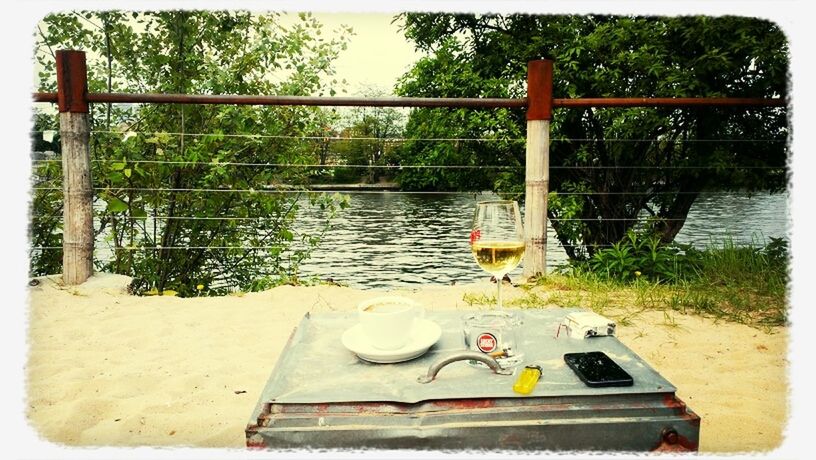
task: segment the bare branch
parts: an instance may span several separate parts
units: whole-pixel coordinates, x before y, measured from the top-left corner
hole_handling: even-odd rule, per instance
[[[103,27],[100,26],[91,21],[87,18],[77,12],[73,12],[74,15],[83,20],[92,26],[97,28],[98,29],[103,30]]]
[[[40,34],[43,39],[43,41],[46,45],[47,46],[50,53],[55,60],[56,60],[56,56],[53,50],[48,42],[47,38],[41,29],[39,24],[38,23],[37,28]]]

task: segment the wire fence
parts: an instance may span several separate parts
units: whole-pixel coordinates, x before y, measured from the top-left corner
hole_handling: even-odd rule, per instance
[[[155,166],[218,168],[266,168],[312,170],[352,169],[357,170],[378,170],[393,173],[407,170],[476,172],[481,171],[524,171],[524,165],[432,164],[357,164],[302,162],[228,161],[204,160],[190,161],[167,159],[92,158],[91,162],[98,165]],[[257,188],[199,187],[121,187],[93,186],[94,193],[160,194],[183,193],[208,194],[277,194],[289,196],[307,193],[350,193],[363,195],[386,194],[393,195],[444,196],[468,194],[476,197],[489,192],[481,190],[443,190],[437,191],[387,190],[343,187],[339,184],[326,184],[296,187],[285,184],[258,184]],[[175,136],[182,139],[189,138],[287,139],[301,141],[341,142],[374,141],[383,143],[434,142],[457,143],[500,143],[522,144],[527,140],[522,138],[463,138],[459,137],[417,138],[402,137],[384,138],[372,137],[302,136],[232,133],[198,133],[95,130],[90,134],[101,138],[106,135],[120,136],[122,142],[134,136]],[[266,251],[285,251],[289,246],[260,244],[242,245],[168,245],[150,244],[146,241],[134,246],[103,245],[94,247],[94,257],[109,257],[120,252],[199,251],[218,253],[234,252],[260,254]],[[745,171],[785,170],[787,166],[718,164],[712,165],[668,164],[664,165],[598,164],[582,165],[549,165],[551,171],[665,171],[684,170]],[[235,222],[250,226],[264,222],[275,222],[279,217],[234,215],[148,215],[136,216],[119,214],[111,218],[119,222],[151,222],[153,230],[170,222]],[[661,197],[688,195],[711,197],[734,195],[732,191],[712,190],[693,191],[683,190],[666,190],[659,186],[644,190],[585,191],[555,190],[549,192],[550,197],[585,197],[589,198],[639,196],[654,199]],[[552,138],[550,143],[651,143],[704,144],[787,143],[786,139],[608,139]],[[547,220],[554,224],[617,222],[638,225],[657,220],[667,223],[685,221],[685,218],[657,218],[647,214],[635,217],[554,217]],[[581,250],[586,248],[579,244],[572,245],[551,239],[548,245],[547,262],[549,267],[564,262],[563,256],[557,255],[567,250]],[[62,193],[62,187],[48,185],[62,181],[60,177],[35,182],[31,189],[36,192]],[[52,165],[61,169],[61,158],[31,158],[32,165]],[[62,214],[34,214],[30,216],[32,222],[48,220],[62,221]],[[30,246],[31,251],[62,251],[63,246]],[[609,248],[613,244],[593,244],[595,250]]]
[[[283,245],[268,245],[282,240],[268,239],[270,232],[261,235],[241,232],[244,227],[228,224],[232,232],[229,237],[219,238],[214,234],[202,237],[200,230],[211,225],[190,225],[186,227],[187,233],[166,233],[161,240],[156,238],[157,228],[180,229],[185,222],[213,222],[220,226],[224,222],[241,222],[250,228],[254,223],[261,230],[269,219],[262,220],[250,215],[195,215],[197,210],[186,208],[217,209],[253,213],[261,209],[271,212],[282,202],[296,203],[304,193],[329,193],[339,191],[354,191],[361,194],[382,194],[381,190],[363,187],[345,187],[332,183],[333,179],[354,177],[347,170],[356,172],[367,171],[369,180],[373,182],[378,174],[382,177],[394,172],[401,173],[398,178],[403,179],[412,175],[422,176],[411,171],[438,171],[447,173],[457,171],[474,176],[471,184],[480,186],[495,179],[486,175],[487,170],[496,173],[495,180],[522,185],[517,171],[526,170],[524,176],[525,195],[531,205],[524,211],[534,224],[529,227],[526,237],[530,265],[524,269],[531,273],[539,272],[547,268],[538,262],[543,250],[539,245],[528,243],[546,240],[548,174],[551,170],[556,174],[562,172],[571,177],[588,176],[627,181],[630,185],[625,188],[620,185],[599,186],[600,190],[586,190],[579,186],[574,190],[557,190],[549,194],[549,198],[574,196],[584,197],[583,202],[598,204],[599,209],[613,201],[619,207],[629,208],[603,213],[611,215],[606,221],[618,229],[612,233],[617,234],[631,222],[641,221],[644,217],[631,215],[632,209],[637,208],[637,214],[646,202],[661,203],[661,212],[666,212],[664,198],[670,197],[700,196],[700,192],[681,187],[675,188],[667,178],[663,184],[655,178],[668,176],[682,170],[691,171],[682,175],[686,178],[696,177],[695,171],[775,170],[777,166],[762,163],[741,165],[723,164],[691,164],[685,161],[662,161],[666,164],[639,164],[638,159],[621,161],[613,156],[608,160],[583,165],[579,162],[548,165],[546,141],[552,145],[579,144],[578,148],[584,149],[583,144],[624,144],[614,151],[620,152],[635,144],[657,144],[662,151],[648,150],[652,161],[670,151],[677,153],[683,149],[672,147],[690,144],[751,145],[788,142],[783,138],[760,139],[737,138],[733,139],[720,139],[704,138],[690,139],[668,135],[657,135],[653,138],[613,138],[605,139],[569,137],[557,135],[550,139],[549,126],[546,122],[552,119],[553,109],[586,108],[626,108],[631,111],[646,107],[671,109],[662,113],[670,114],[684,108],[707,107],[776,107],[777,113],[783,111],[788,101],[782,98],[714,97],[685,98],[681,97],[603,98],[555,98],[552,93],[553,69],[551,60],[528,61],[526,98],[437,98],[413,97],[333,97],[250,95],[184,94],[150,93],[134,94],[110,92],[100,93],[87,91],[88,74],[85,53],[77,50],[58,50],[54,55],[57,65],[57,85],[59,93],[34,93],[33,97],[36,102],[57,103],[60,112],[67,113],[69,123],[76,119],[79,128],[77,132],[68,134],[76,140],[65,144],[75,148],[66,149],[66,157],[77,159],[66,162],[65,176],[71,179],[61,187],[53,186],[58,179],[50,177],[56,174],[59,166],[56,158],[33,158],[33,164],[46,166],[41,174],[34,178],[35,201],[47,195],[49,200],[45,207],[52,212],[31,217],[33,226],[41,219],[58,220],[59,199],[63,199],[65,240],[82,240],[83,244],[68,242],[58,249],[53,243],[56,238],[44,239],[45,243],[38,245],[41,251],[63,249],[67,253],[64,277],[69,284],[84,281],[92,273],[91,258],[86,251],[95,250],[93,242],[88,239],[88,231],[98,223],[100,234],[109,221],[114,228],[120,222],[129,221],[129,240],[113,229],[114,251],[157,251],[176,250],[180,251],[201,250],[211,251],[238,250],[258,252],[264,250],[279,251]],[[330,129],[300,127],[300,134],[282,134],[274,132],[201,132],[188,132],[185,128],[185,108],[189,104],[215,106],[219,105],[313,107],[377,107],[469,109],[486,109],[495,110],[518,109],[513,116],[520,115],[521,110],[526,110],[526,118],[531,121],[532,131],[525,137],[522,129],[483,130],[488,135],[480,137],[444,136],[414,137],[378,135],[374,136],[347,135],[351,130],[340,132]],[[398,144],[407,144],[412,147],[417,143],[453,143],[456,150],[460,143],[484,144],[486,149],[495,148],[512,152],[510,164],[490,164],[496,160],[478,164],[480,159],[444,161],[432,161],[428,164],[403,164],[380,157],[386,146],[393,148]],[[115,142],[106,136],[118,137],[123,144],[133,137],[141,138],[137,144],[130,144],[123,149],[136,148],[143,144],[156,144],[156,154],[160,156],[157,145],[169,143],[169,139],[178,138],[178,145],[168,145],[168,155],[162,158],[132,158],[129,162],[127,152],[116,152],[125,158],[117,159],[96,157],[93,165],[110,167],[106,169],[89,167],[86,153],[89,146],[99,147],[107,142]],[[120,103],[135,104],[151,104],[150,107],[166,107],[170,109],[179,108],[181,122],[166,131],[150,131],[151,124],[143,123],[145,112],[137,113],[128,108],[116,114],[117,121],[126,118],[126,123],[111,124],[111,105]],[[196,145],[207,152],[203,156],[219,153],[213,152],[225,138],[246,141],[247,147],[236,151],[225,152],[233,161],[202,161],[197,151],[192,161],[177,157],[176,146],[183,155],[187,146]],[[379,146],[379,152],[356,158],[336,159],[337,148],[333,153],[327,145],[347,142],[376,142]],[[322,143],[320,154],[311,156],[305,161],[290,161],[291,156],[281,154],[273,149],[289,147],[296,142],[272,142],[268,141],[295,141],[299,143]],[[107,124],[105,129],[87,129],[88,119],[93,126],[94,116],[90,111],[96,103],[108,103]],[[550,220],[553,224],[586,223],[605,220],[593,216],[561,217],[556,215]],[[426,190],[437,183],[432,180],[429,185],[416,185],[423,191],[394,190],[391,194],[413,193],[419,195],[448,195],[461,192],[447,191],[439,192]],[[237,126],[236,131],[253,130],[243,123],[232,125],[228,123],[192,124],[197,130],[206,131],[208,127]],[[150,181],[137,181],[147,169],[127,167],[130,165],[169,167],[154,169]],[[89,169],[112,173],[96,184],[89,183]],[[134,231],[142,231],[147,234],[148,213],[152,213],[153,237],[134,238]],[[637,170],[649,172],[651,187],[645,179],[639,185],[630,179]],[[104,220],[94,221],[94,209],[96,205],[105,206]],[[52,142],[56,134],[56,130],[44,130],[41,134],[44,141]],[[269,152],[248,158],[240,157],[257,154],[246,151],[253,147],[269,149]],[[304,111],[290,110],[291,114],[301,118],[293,121],[299,125],[304,119]],[[280,113],[266,112],[282,121],[281,125],[292,126]],[[317,177],[314,184],[301,187],[303,177]],[[310,148],[306,145],[299,145],[296,153],[300,156]],[[181,176],[186,173],[201,174],[195,181]],[[440,235],[422,233],[423,238],[434,241]],[[279,123],[266,123],[259,117],[266,131]],[[253,173],[249,168],[266,169],[263,175]],[[292,241],[294,237],[290,230],[281,239]],[[241,202],[237,209],[222,203]],[[392,249],[398,247],[400,251],[407,252],[413,249],[391,245]],[[754,136],[759,137],[764,131],[753,130]],[[285,198],[281,200],[271,199],[275,194]],[[162,289],[165,279],[161,278],[158,289]],[[236,180],[223,180],[230,174]],[[133,215],[134,203],[137,208],[138,215]],[[529,156],[523,149],[537,153]],[[206,195],[205,199],[190,194]],[[776,134],[786,134],[781,128]],[[438,158],[446,158],[443,151]],[[218,168],[209,172],[204,168]],[[101,200],[94,201],[95,193]],[[223,168],[236,168],[226,172]],[[661,134],[669,131],[653,131]],[[185,168],[201,168],[193,171]],[[468,130],[457,130],[459,134]],[[168,213],[162,217],[157,213]],[[365,235],[359,235],[359,239],[364,239]],[[96,208],[97,217],[101,210]],[[563,249],[571,246],[562,244]],[[257,161],[262,158],[270,161]],[[327,204],[323,201],[320,208]]]
[[[356,194],[381,194],[440,195],[483,194],[487,191],[464,190],[460,191],[413,191],[378,189],[374,190],[339,188],[328,188],[256,189],[201,188],[146,188],[94,187],[93,191],[142,192],[162,192],[175,193],[179,192],[208,193],[235,193],[258,194],[287,194],[320,193],[352,192]],[[660,190],[656,191],[631,191],[609,192],[593,192],[551,191],[550,194],[561,196],[574,196],[637,195],[645,196],[676,195],[730,195],[734,192],[713,190],[691,191],[671,191]],[[39,190],[62,191],[62,187],[31,187],[35,191]]]
[[[126,138],[138,136],[210,137],[215,138],[283,139],[302,140],[337,141],[357,141],[364,140],[384,142],[475,142],[479,143],[490,142],[513,142],[526,143],[526,138],[497,138],[483,137],[479,138],[445,137],[433,137],[429,138],[415,137],[385,137],[301,135],[288,135],[245,133],[196,133],[184,132],[113,130],[91,130],[89,134],[111,134],[120,135]],[[688,143],[788,143],[788,138],[766,139],[742,138],[722,138],[710,139],[688,138],[679,139],[657,138],[580,138],[554,137],[549,139],[550,142],[591,142],[600,143],[604,142],[645,143],[664,142],[681,144]],[[31,130],[30,134],[57,133],[57,130]]]
[[[525,166],[517,165],[415,165],[411,164],[403,165],[347,164],[278,163],[248,162],[193,161],[167,160],[128,160],[124,161],[119,159],[92,159],[92,163],[160,164],[190,166],[206,166],[215,167],[230,166],[327,169],[357,168],[364,169],[394,169],[399,170],[408,169],[460,169],[475,170],[500,169],[523,170]],[[674,165],[656,166],[634,165],[552,165],[549,170],[625,170],[629,169],[644,170],[680,170],[684,169],[719,170],[765,170],[784,169],[785,165],[775,166],[756,166],[748,165],[742,166],[720,165]],[[52,163],[61,164],[61,160],[55,159],[33,159],[31,163]]]
[[[123,220],[180,220],[203,221],[275,221],[280,218],[274,217],[257,217],[235,216],[208,217],[197,216],[120,216],[116,219]],[[570,221],[583,222],[613,221],[628,222],[646,222],[656,218],[603,218],[600,217],[596,218],[549,218],[548,221],[555,222],[568,222]],[[31,219],[54,218],[58,218],[62,216],[31,215]],[[659,218],[659,220],[664,222],[677,221],[685,221],[685,219],[675,218]]]

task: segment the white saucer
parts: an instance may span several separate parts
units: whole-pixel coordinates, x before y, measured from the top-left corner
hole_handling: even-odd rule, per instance
[[[417,319],[409,340],[405,346],[394,350],[381,350],[372,346],[364,335],[360,323],[354,326],[344,332],[341,339],[343,345],[363,360],[375,363],[395,363],[409,360],[421,356],[441,338],[441,327],[437,324],[424,318]]]

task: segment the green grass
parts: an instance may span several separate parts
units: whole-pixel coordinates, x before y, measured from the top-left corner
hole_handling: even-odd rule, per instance
[[[465,293],[463,296],[463,301],[471,307],[476,306],[488,306],[492,305],[495,306],[497,302],[497,297],[493,296],[489,296],[485,294],[477,294]]]
[[[736,245],[729,239],[721,246],[703,251],[698,276],[679,284],[669,300],[670,307],[674,310],[685,312],[690,311],[708,316],[751,325],[780,326],[787,324],[787,301],[788,265],[787,259],[769,252],[767,248],[760,250],[750,247]]]
[[[759,328],[787,325],[788,265],[787,249],[783,242],[773,240],[763,248],[737,245],[728,239],[718,245],[711,244],[704,250],[695,252],[697,258],[694,274],[671,282],[657,282],[640,279],[630,282],[610,280],[586,270],[574,270],[566,274],[555,274],[539,279],[534,288],[525,295],[537,297],[515,301],[522,305],[546,299],[542,304],[553,304],[565,307],[589,308],[602,314],[608,314],[623,325],[640,312],[647,310],[665,311],[667,326],[675,324],[668,312],[692,313],[715,319],[740,323]]]

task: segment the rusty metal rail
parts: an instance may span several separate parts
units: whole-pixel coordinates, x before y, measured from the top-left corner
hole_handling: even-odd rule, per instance
[[[700,98],[587,98],[553,99],[553,107],[570,108],[593,107],[676,107],[729,106],[784,106],[788,103],[783,98],[740,98],[722,97],[718,98],[702,97]]]
[[[256,105],[336,106],[400,107],[445,107],[468,108],[526,108],[527,98],[437,98],[403,97],[367,98],[357,97],[331,97],[285,96],[237,95],[200,95],[149,93],[142,94],[120,93],[88,93],[87,102],[112,103],[154,103],[199,104]],[[56,93],[34,93],[34,102],[57,102]]]
[[[85,53],[77,50],[58,50],[56,54],[58,93],[40,92],[31,94],[34,102],[57,103],[61,119],[82,120],[80,128],[71,133],[61,121],[63,152],[69,152],[70,140],[83,140],[75,146],[82,154],[74,161],[68,161],[69,156],[62,154],[63,169],[66,178],[90,177],[90,158],[88,154],[90,131],[87,123],[89,103],[139,103],[303,106],[410,107],[436,107],[481,109],[514,108],[526,110],[527,128],[525,159],[525,199],[528,205],[525,215],[525,244],[524,277],[529,278],[546,273],[546,246],[539,243],[546,240],[547,198],[549,178],[550,123],[553,108],[610,107],[699,107],[736,106],[779,107],[788,104],[785,98],[704,98],[553,98],[553,62],[549,60],[528,61],[527,93],[525,98],[452,98],[396,97],[367,98],[363,97],[323,97],[301,96],[183,94],[149,93],[142,94],[89,92],[87,86],[87,70]],[[81,214],[82,225],[66,225],[63,237],[64,254],[69,254],[77,247],[76,242],[82,241],[82,257],[68,257],[64,259],[64,271],[71,272],[71,266],[81,264],[84,269],[68,284],[82,282],[91,271],[94,238],[85,237],[92,231],[92,191],[89,185],[77,190],[65,180],[63,193],[67,197],[85,196],[85,201],[66,200],[63,210],[66,217]]]
[[[529,104],[528,98],[444,98],[398,97],[375,98],[353,97],[270,96],[240,95],[201,95],[150,93],[139,94],[127,93],[87,93],[86,101],[92,103],[164,103],[189,104],[266,105],[335,106],[390,107],[436,107],[459,108],[527,108]],[[787,100],[780,98],[702,98],[552,98],[552,108],[611,107],[689,107],[714,106],[786,106]],[[57,93],[49,92],[39,92],[32,95],[34,102],[49,102],[56,103],[58,99]]]

